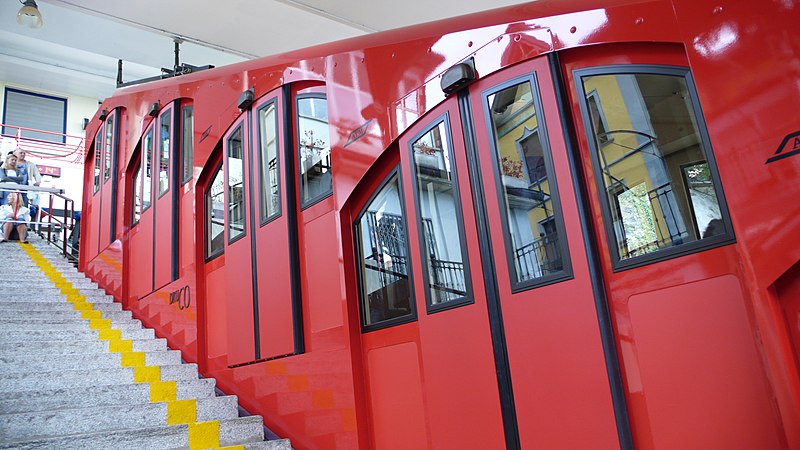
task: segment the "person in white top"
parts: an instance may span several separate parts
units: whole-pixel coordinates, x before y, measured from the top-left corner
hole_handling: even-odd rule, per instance
[[[9,238],[13,228],[16,228],[21,243],[27,243],[27,225],[30,220],[30,210],[22,204],[21,195],[15,192],[10,192],[7,197],[7,203],[0,207],[0,222],[2,225],[3,237],[0,237],[0,242]]]

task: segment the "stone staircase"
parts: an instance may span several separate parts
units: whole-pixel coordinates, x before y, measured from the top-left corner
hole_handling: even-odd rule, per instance
[[[290,449],[289,440],[264,441],[263,421],[260,416],[239,417],[236,396],[215,396],[215,379],[199,379],[196,364],[181,364],[181,352],[169,350],[165,339],[156,339],[152,329],[146,329],[117,303],[58,254],[57,250],[31,236],[33,245],[3,242],[0,247],[3,262],[0,268],[0,448],[31,449],[165,449],[188,448]]]

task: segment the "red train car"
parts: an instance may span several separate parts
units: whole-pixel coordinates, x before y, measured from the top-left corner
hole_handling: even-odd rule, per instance
[[[80,267],[229,393],[297,448],[457,449],[542,448],[800,448],[800,114],[796,105],[800,75],[799,4],[791,1],[736,2],[723,0],[583,1],[542,1],[386,32],[121,89],[105,102],[89,125]]]

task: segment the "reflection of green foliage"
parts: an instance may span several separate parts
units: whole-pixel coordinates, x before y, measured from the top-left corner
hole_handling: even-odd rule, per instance
[[[633,253],[650,245],[657,241],[656,229],[653,217],[651,206],[649,201],[645,184],[642,183],[618,195],[618,200],[624,228],[628,251]]]
[[[701,163],[687,168],[686,173],[689,179],[690,183],[696,182],[698,183],[702,183],[710,181],[710,172],[709,167],[707,163]]]

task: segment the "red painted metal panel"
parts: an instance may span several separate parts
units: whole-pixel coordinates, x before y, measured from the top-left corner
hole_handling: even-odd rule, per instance
[[[155,289],[160,289],[172,281],[173,239],[177,238],[173,232],[173,208],[178,206],[173,204],[172,192],[176,187],[177,181],[173,179],[173,166],[176,162],[174,140],[179,139],[180,131],[174,129],[175,120],[174,115],[181,113],[170,106],[161,111],[156,135],[159,136],[154,147],[153,167],[154,219],[154,240],[153,244],[154,260],[153,284]],[[165,124],[169,126],[168,147],[168,161],[165,163],[161,161],[161,156],[164,151],[165,137],[161,128]],[[166,192],[161,193],[160,184],[164,168],[166,163],[167,182],[169,187]]]

